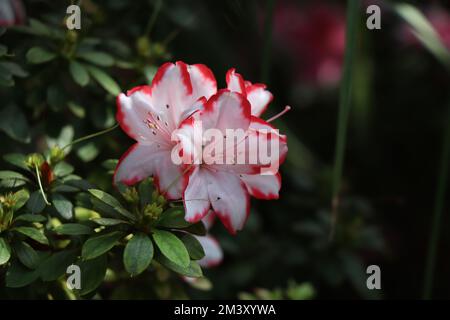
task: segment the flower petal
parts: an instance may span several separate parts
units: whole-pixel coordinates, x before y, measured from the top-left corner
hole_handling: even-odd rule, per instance
[[[135,140],[145,144],[149,144],[155,141],[155,137],[152,137],[152,132],[149,128],[146,122],[149,113],[155,112],[150,102],[149,88],[147,85],[142,87],[138,87],[128,92],[128,96],[124,94],[120,94],[117,98],[117,111],[116,118],[121,127],[127,134],[129,136]]]
[[[204,224],[206,229],[209,230],[212,226],[214,223],[216,216],[213,210],[209,210],[209,211],[206,216],[202,219],[203,224]]]
[[[259,117],[267,108],[269,104],[273,99],[273,95],[267,90],[265,84],[254,84],[246,88],[247,98],[251,105],[251,115]]]
[[[203,267],[212,267],[216,266],[222,262],[223,258],[223,252],[217,240],[213,237],[209,235],[204,236],[195,236],[202,246],[206,255],[201,259],[197,262]]]
[[[210,201],[214,211],[231,234],[235,234],[237,230],[241,230],[243,227],[248,217],[250,208],[249,195],[244,184],[240,179],[238,175],[221,171],[215,172],[209,171],[207,176],[208,192]]]
[[[189,222],[196,222],[202,219],[208,212],[210,208],[210,201],[208,195],[208,190],[206,182],[206,177],[203,169],[197,166],[189,176],[187,186],[183,194],[183,199],[185,210],[185,220]]]
[[[211,70],[206,66],[201,64],[188,65],[188,70],[190,77],[192,85],[193,90],[193,94],[197,101],[201,97],[208,99],[213,95],[217,93],[217,85],[216,80]]]
[[[155,183],[159,190],[165,194],[168,199],[177,199],[181,198],[181,191],[185,188],[186,180],[182,175],[183,170],[182,166],[175,166],[171,160],[171,150],[155,143],[149,145],[145,145],[140,143],[136,143],[121,157],[114,173],[114,182],[121,182],[130,185],[134,184],[149,176],[154,176]],[[170,186],[170,190],[166,189]]]
[[[278,171],[278,167],[285,161],[287,154],[288,149],[287,144],[287,136],[280,134],[278,130],[270,124],[263,120],[257,117],[252,116],[252,120],[249,127],[250,129],[258,134],[258,139],[265,140],[270,149],[275,149],[270,151],[270,163],[273,165],[270,171],[274,174]],[[268,167],[266,164],[262,167]]]
[[[250,195],[258,199],[263,199],[270,200],[279,198],[279,191],[281,187],[281,177],[279,173],[273,175],[263,175],[259,174],[251,175],[242,175],[241,179],[244,183]]]
[[[164,113],[166,116],[162,121],[170,132],[177,128],[179,124],[182,120],[182,116],[187,109],[191,108],[193,104],[197,101],[198,97],[194,97],[192,85],[186,63],[180,62],[176,62],[176,64],[171,63],[167,63],[159,68],[152,82],[150,93],[150,102],[154,109]]]
[[[251,108],[247,99],[242,95],[238,93],[225,90],[220,90],[217,94],[211,97],[207,102],[199,117],[202,121],[202,125],[204,130],[212,128],[220,129],[224,134],[227,128],[228,129],[234,130],[239,129],[247,130],[249,126],[251,118]]]
[[[237,92],[243,94],[245,97],[246,93],[245,84],[243,77],[240,74],[236,72],[234,68],[232,68],[227,71],[226,76],[227,89],[233,92]]]

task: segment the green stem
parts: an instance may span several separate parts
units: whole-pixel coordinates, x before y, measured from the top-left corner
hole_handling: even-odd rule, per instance
[[[346,23],[346,41],[345,56],[343,74],[340,91],[340,96],[338,117],[334,166],[332,181],[332,219],[331,224],[330,239],[332,239],[334,235],[335,226],[337,222],[338,209],[339,205],[339,196],[340,186],[343,168],[346,140],[347,127],[351,102],[353,66],[355,61],[354,57],[355,49],[358,8],[359,0],[348,0],[347,4]]]
[[[40,190],[44,200],[47,205],[50,205],[49,201],[48,201],[43,187],[42,184],[40,176],[40,172],[38,167],[39,166],[35,165],[35,169],[38,182]]]
[[[266,7],[264,27],[264,32],[265,40],[263,48],[262,58],[261,81],[266,84],[268,84],[270,69],[271,52],[272,38],[272,31],[273,19],[275,4],[276,0],[267,0]]]
[[[450,105],[449,107],[442,148],[442,153],[440,163],[440,167],[438,175],[437,188],[437,193],[436,193],[431,231],[428,248],[428,254],[426,264],[424,284],[423,295],[423,299],[430,299],[432,291],[434,274],[436,259],[438,242],[440,234],[440,226],[445,200],[445,195],[449,171],[450,155]]]
[[[93,138],[104,134],[114,130],[115,129],[120,125],[118,123],[113,126],[104,130],[85,136],[75,140],[68,144],[63,147],[62,150],[63,150],[77,143]]]

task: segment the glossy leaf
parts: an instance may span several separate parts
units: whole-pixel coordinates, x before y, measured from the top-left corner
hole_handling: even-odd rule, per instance
[[[142,233],[137,233],[129,240],[125,248],[123,256],[124,265],[126,270],[132,275],[137,275],[143,272],[150,264],[152,260],[153,256],[154,250],[152,242],[148,236]]]

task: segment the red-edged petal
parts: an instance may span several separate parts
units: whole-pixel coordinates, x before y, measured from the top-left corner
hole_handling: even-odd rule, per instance
[[[215,211],[210,210],[207,214],[202,220],[203,224],[204,224],[206,229],[209,230],[212,226],[214,223],[216,216],[214,212]]]
[[[161,193],[162,193],[169,199],[177,199],[181,198],[181,193],[186,184],[186,178],[182,177],[183,167],[174,165],[171,160],[171,149],[157,144],[157,143],[147,145],[136,143],[123,154],[119,161],[114,174],[114,182],[121,182],[128,185],[132,185],[147,177],[154,176],[155,183]]]
[[[117,109],[116,118],[121,127],[127,134],[129,136],[135,140],[144,143],[150,143],[156,139],[152,136],[152,132],[149,128],[146,122],[148,118],[149,112],[155,112],[150,102],[150,97],[148,93],[148,87],[138,87],[129,91],[130,95],[120,94],[117,98]]]
[[[227,89],[233,92],[237,92],[243,94],[245,97],[246,93],[245,83],[243,78],[240,74],[236,72],[234,68],[232,68],[227,71],[226,76]]]
[[[164,118],[162,122],[170,132],[177,128],[180,122],[183,120],[182,115],[184,115],[186,110],[191,108],[194,103],[198,100],[198,97],[194,97],[192,85],[187,66],[185,63],[179,61],[175,64],[171,63],[167,63],[159,68],[152,82],[150,93],[150,102],[154,109],[165,114]]]
[[[254,175],[241,175],[241,179],[244,183],[250,195],[258,199],[270,200],[279,198],[279,191],[281,187],[281,177],[279,173],[273,175],[262,175],[258,174]]]
[[[212,96],[207,102],[203,110],[200,114],[200,120],[202,120],[202,125],[204,130],[212,128],[218,129],[225,133],[226,133],[226,129],[241,129],[245,131],[248,129],[251,119],[251,108],[247,99],[242,95],[238,93],[225,90],[220,90],[217,94]]]
[[[213,237],[209,235],[204,236],[195,236],[202,246],[206,255],[201,259],[197,262],[203,267],[213,267],[218,265],[222,262],[223,258],[223,252],[217,240]]]
[[[267,171],[271,171],[274,175],[278,171],[278,167],[285,161],[287,154],[288,149],[287,144],[287,137],[279,133],[278,129],[277,129],[270,124],[261,119],[256,117],[252,117],[252,120],[250,125],[250,129],[258,134],[258,139],[262,139],[267,144],[270,149],[274,146],[273,148],[276,153],[270,153],[270,159],[272,164],[272,168]],[[267,168],[268,164],[263,167]],[[278,148],[275,147],[278,146]]]
[[[217,83],[215,78],[211,70],[206,66],[201,64],[188,65],[188,70],[190,77],[192,85],[193,91],[193,96],[197,99],[204,97],[208,99],[217,92]]]
[[[149,176],[152,176],[154,172],[154,163],[153,158],[159,155],[156,144],[146,145],[136,143],[129,148],[120,158],[113,177],[114,183],[121,182],[128,185],[132,185]]]
[[[192,223],[197,222],[206,216],[210,208],[210,201],[208,195],[208,188],[206,182],[206,177],[204,173],[204,169],[199,168],[201,167],[196,167],[189,176],[187,186],[183,194],[184,205],[185,209],[185,220]]]
[[[247,95],[247,99],[249,100],[251,107],[251,115],[259,117],[267,108],[269,104],[273,99],[273,95],[267,90],[265,84],[254,84],[246,88]]]
[[[183,190],[185,190],[187,183],[187,176],[183,172],[185,168],[184,166],[176,165],[170,159],[164,158],[166,159],[161,159],[161,163],[158,165],[157,172],[153,175],[156,187],[157,187],[159,192],[165,196],[169,200],[173,200],[180,199],[182,196]]]
[[[233,234],[242,229],[249,215],[250,205],[249,195],[244,184],[240,179],[238,175],[225,172],[214,172],[210,171],[207,179],[209,198],[214,211],[229,232]]]

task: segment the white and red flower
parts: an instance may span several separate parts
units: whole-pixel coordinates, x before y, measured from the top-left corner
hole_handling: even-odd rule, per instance
[[[196,222],[204,218],[211,208],[230,232],[234,234],[244,226],[250,210],[250,196],[262,199],[276,199],[281,186],[281,179],[277,169],[287,154],[286,137],[282,135],[271,125],[259,117],[266,109],[273,97],[263,84],[254,84],[244,80],[233,68],[226,75],[228,89],[223,89],[217,92],[215,79],[211,71],[204,65],[187,65],[182,62],[164,64],[158,71],[150,86],[137,87],[118,97],[118,106],[117,119],[122,129],[137,142],[121,157],[113,179],[128,184],[133,184],[149,176],[153,176],[157,187],[169,200],[183,198],[186,211],[185,220],[192,222]],[[192,159],[195,155],[195,147],[192,142],[197,122],[205,129],[214,129],[220,132],[220,139],[203,139],[201,149],[211,148],[226,141],[226,134],[228,129],[241,130],[246,135],[239,141],[232,140],[232,150],[237,151],[240,144],[246,146],[240,154],[246,159],[259,151],[249,141],[254,138],[267,142],[274,142],[276,149],[270,152],[270,163],[237,163],[238,152],[232,152],[232,161],[223,163],[176,163],[172,161],[172,151]],[[227,147],[221,154],[228,160],[231,149]],[[212,249],[213,245],[209,240],[204,240]],[[175,135],[178,140],[172,140]]]
[[[211,71],[205,66],[200,64],[188,65],[182,62],[175,63],[167,63],[159,68],[150,86],[141,86],[128,91],[126,95],[121,93],[117,99],[117,120],[123,130],[137,142],[120,159],[114,175],[114,182],[119,181],[129,185],[133,184],[149,176],[153,176],[157,187],[168,199],[180,199],[187,180],[183,175],[183,166],[177,166],[171,162],[171,152],[176,143],[171,140],[171,134],[188,115],[196,110],[202,101],[216,93],[216,81]]]

